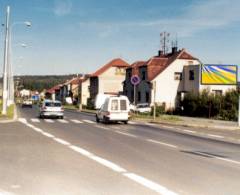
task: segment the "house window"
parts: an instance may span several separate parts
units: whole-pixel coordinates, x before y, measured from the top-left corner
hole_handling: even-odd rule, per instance
[[[149,102],[149,92],[146,92],[146,102]]]
[[[141,100],[141,92],[138,92],[138,102],[142,101]]]
[[[129,70],[128,72],[127,75],[128,73],[128,78],[131,78],[131,72]]]
[[[111,110],[114,111],[118,110],[118,100],[112,100],[111,105]]]
[[[220,96],[224,93],[223,92],[222,90],[212,90],[212,92],[213,92],[215,96]]]
[[[194,70],[189,70],[189,80],[194,80]]]
[[[180,72],[175,72],[174,75],[174,80],[182,80],[182,73]]]
[[[146,72],[144,71],[142,71],[142,80],[145,80],[146,78]]]

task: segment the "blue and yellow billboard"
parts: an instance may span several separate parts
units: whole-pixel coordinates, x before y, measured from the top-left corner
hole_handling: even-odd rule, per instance
[[[237,75],[238,69],[237,65],[223,65],[209,64],[205,64],[207,65],[202,65],[201,72],[201,84],[206,85],[236,85],[237,83]]]

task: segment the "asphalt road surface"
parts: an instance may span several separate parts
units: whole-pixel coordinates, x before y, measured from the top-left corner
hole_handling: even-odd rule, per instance
[[[171,195],[179,194],[188,195],[240,195],[240,145],[171,131],[163,127],[158,127],[151,125],[132,123],[127,125],[121,124],[96,124],[94,116],[86,114],[65,111],[65,116],[64,120],[50,119],[38,119],[37,108],[19,108],[19,121],[6,124],[0,124],[0,194],[49,195],[75,194],[126,195],[156,194]]]

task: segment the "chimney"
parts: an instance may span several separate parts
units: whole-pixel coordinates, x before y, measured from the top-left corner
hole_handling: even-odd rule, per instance
[[[163,51],[161,49],[160,51],[159,49],[158,54],[159,57],[163,55]]]
[[[178,52],[178,48],[176,47],[172,47],[172,54],[174,54]]]

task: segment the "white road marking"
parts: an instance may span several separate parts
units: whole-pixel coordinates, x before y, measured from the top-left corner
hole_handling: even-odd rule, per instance
[[[83,155],[88,157],[93,156],[93,154],[84,149],[81,148],[77,146],[72,145],[68,147],[73,150],[74,150],[74,151],[79,153]]]
[[[228,162],[240,165],[240,162],[238,161],[233,160],[220,157],[215,157],[216,159]]]
[[[44,119],[45,122],[49,123],[53,123],[55,122],[51,119]]]
[[[145,125],[154,126],[159,126],[156,124],[147,122],[146,124],[145,122]]]
[[[54,138],[55,136],[51,134],[44,132],[42,132],[43,135],[50,138]]]
[[[66,141],[59,138],[54,138],[54,140],[61,144],[66,145],[70,145],[70,143]]]
[[[115,132],[126,136],[137,138],[137,136],[132,134],[127,133],[119,131],[117,131]]]
[[[96,161],[101,164],[117,172],[121,173],[126,172],[126,170],[119,166],[105,159],[101,158],[97,156],[91,156],[90,158],[95,161]]]
[[[32,129],[40,133],[44,132],[39,128],[35,127],[34,127]]]
[[[84,123],[83,122],[75,119],[71,119],[72,122],[78,124]]]
[[[183,130],[184,132],[191,133],[196,133],[196,131],[187,130]]]
[[[39,119],[33,118],[32,117],[31,121],[37,123],[41,122],[40,121]]]
[[[24,124],[28,122],[27,121],[25,118],[19,118],[18,121],[24,123]]]
[[[100,126],[101,125],[97,125],[94,127],[106,130],[110,130],[108,127]]]
[[[223,136],[211,134],[207,134],[208,136],[217,138],[221,138],[221,139],[225,137]]]
[[[132,121],[128,121],[128,124],[132,124],[133,125],[138,123],[136,122]]]
[[[171,191],[167,189],[167,188],[156,183],[141,176],[137,175],[133,173],[124,173],[123,175],[136,182],[150,189],[163,195],[177,195],[177,193]]]
[[[69,123],[69,122],[63,119],[58,119],[57,121],[61,123]]]
[[[173,148],[177,148],[179,147],[171,144],[170,144],[162,142],[156,141],[157,140],[147,139],[148,142],[150,142],[162,145],[167,146]]]
[[[84,122],[92,124],[96,122],[89,120],[83,120]]]
[[[163,195],[177,195],[177,193],[171,191],[166,188],[167,187],[161,186],[161,185],[143,177],[130,172],[118,165],[108,160],[102,158],[93,154],[86,150],[77,146],[71,145],[72,144],[62,139],[54,137],[52,138],[51,135],[36,127],[32,125],[29,125],[26,120],[21,120],[19,121],[26,125],[31,127],[32,129],[37,130],[42,132],[42,134],[56,141],[59,143],[69,147],[71,149],[87,157],[112,170],[119,173],[124,176],[146,187],[147,188],[152,190]],[[1,195],[1,191],[0,189],[0,193]]]

